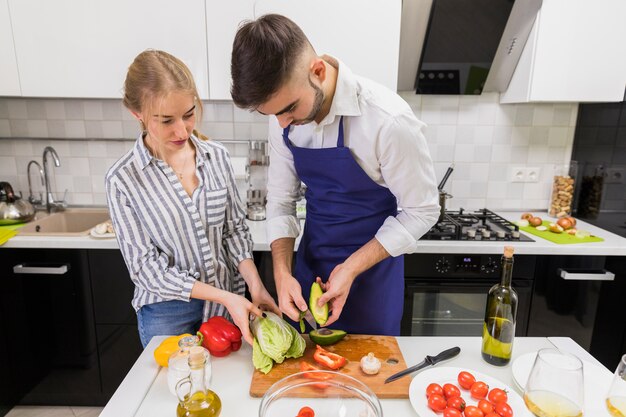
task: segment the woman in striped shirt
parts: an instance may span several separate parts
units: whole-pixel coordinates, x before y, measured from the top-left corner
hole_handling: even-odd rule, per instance
[[[228,152],[222,145],[209,141],[194,130],[196,117],[201,115],[202,105],[191,73],[182,61],[163,51],[147,50],[138,55],[129,68],[125,82],[123,102],[143,128],[133,148],[110,168],[106,176],[107,199],[118,242],[135,287],[132,303],[137,313],[140,338],[144,348],[154,335],[194,333],[203,321],[214,315],[229,316],[242,331],[244,339],[253,344],[248,322],[250,314],[262,315],[259,305],[280,314],[278,307],[264,286],[252,259],[252,242],[241,201],[238,195]],[[252,302],[244,297],[246,283]]]

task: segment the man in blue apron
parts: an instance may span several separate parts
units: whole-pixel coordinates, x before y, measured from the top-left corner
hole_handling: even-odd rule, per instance
[[[397,94],[370,80],[354,75],[345,64],[330,56],[318,56],[302,31],[294,22],[280,15],[266,15],[242,26],[235,37],[231,66],[233,82],[231,92],[236,106],[269,115],[270,164],[268,173],[267,232],[271,248],[280,310],[295,321],[306,308],[311,286],[318,279],[325,291],[319,303],[329,302],[331,313],[326,325],[353,333],[399,335],[404,299],[403,254],[416,251],[418,239],[434,225],[439,215],[438,195],[433,167],[420,122],[407,104]],[[292,266],[295,238],[300,234],[300,225],[295,215],[295,204],[298,199],[301,182],[306,185],[306,222],[297,253],[294,272]]]

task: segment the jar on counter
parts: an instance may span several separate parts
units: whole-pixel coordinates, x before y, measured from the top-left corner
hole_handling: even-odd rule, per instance
[[[582,179],[580,182],[580,193],[577,206],[577,216],[585,218],[596,219],[599,213],[601,204],[605,173],[603,165],[587,164],[583,171]]]
[[[572,207],[575,189],[575,182],[578,169],[578,165],[576,161],[572,161],[568,164],[559,164],[554,166],[554,172],[552,188],[549,207],[548,211],[550,216],[555,217],[563,217],[571,215],[572,211]]]
[[[188,336],[183,338],[178,342],[179,350],[173,353],[170,357],[168,361],[167,379],[169,391],[174,395],[176,395],[176,386],[179,381],[189,377],[190,373],[190,370],[188,362],[191,348],[195,346],[203,350],[205,355],[205,370],[204,374],[206,387],[210,386],[211,374],[211,356],[209,352],[206,348],[199,346],[200,340],[198,336]]]

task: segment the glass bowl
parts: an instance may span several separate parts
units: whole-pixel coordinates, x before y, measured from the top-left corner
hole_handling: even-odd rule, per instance
[[[316,370],[296,373],[283,378],[272,385],[262,398],[259,409],[259,417],[274,417],[297,416],[302,407],[310,407],[315,413],[316,417],[336,416],[341,417],[382,417],[383,413],[379,400],[375,393],[363,383],[352,377],[334,371]]]

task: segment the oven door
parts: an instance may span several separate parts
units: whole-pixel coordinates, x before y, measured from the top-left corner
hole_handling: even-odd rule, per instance
[[[403,336],[481,336],[488,291],[497,281],[493,279],[476,279],[468,280],[456,278],[448,279],[437,278],[433,279],[418,278],[405,280],[405,300],[401,331]],[[520,280],[513,285],[518,295],[518,308],[516,324],[516,335],[521,336],[526,334],[532,287],[532,280]]]

